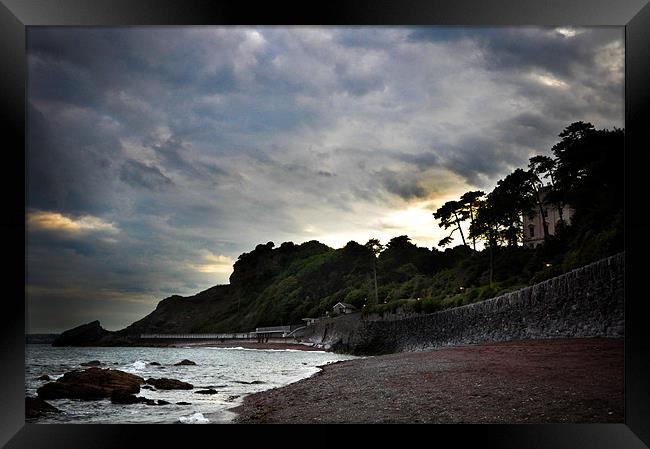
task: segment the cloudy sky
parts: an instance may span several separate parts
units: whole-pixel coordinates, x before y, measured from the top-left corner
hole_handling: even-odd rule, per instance
[[[259,243],[318,240],[333,247],[377,237],[384,241],[407,233],[418,245],[432,247],[445,235],[431,215],[441,204],[471,189],[492,190],[497,180],[536,154],[548,154],[560,131],[574,120],[590,121],[597,127],[623,127],[624,29],[618,28],[292,27],[72,28],[30,27],[28,31],[27,314],[29,332],[57,332],[98,318],[107,329],[117,330],[152,311],[159,300],[172,294],[192,294],[228,280],[235,259]]]

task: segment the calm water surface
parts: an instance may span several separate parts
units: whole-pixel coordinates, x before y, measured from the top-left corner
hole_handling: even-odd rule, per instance
[[[145,379],[167,377],[191,383],[195,388],[191,390],[165,390],[153,391],[142,388],[138,396],[169,401],[171,405],[151,406],[142,404],[124,405],[112,404],[109,399],[94,401],[84,401],[63,399],[47,401],[64,412],[39,419],[39,423],[228,423],[237,415],[227,410],[240,404],[244,395],[286,385],[312,375],[319,370],[318,366],[337,361],[352,359],[356,357],[319,351],[197,347],[159,348],[135,348],[131,347],[109,348],[72,348],[30,344],[26,346],[26,395],[35,397],[37,388],[47,382],[35,380],[46,373],[54,380],[66,372],[84,368],[79,364],[93,360],[99,360],[107,367],[133,373]],[[196,389],[213,388],[219,392],[213,395],[195,394]],[[185,358],[196,362],[197,366],[172,366]],[[176,405],[175,402],[188,402],[192,405]],[[161,366],[149,365],[157,361]]]

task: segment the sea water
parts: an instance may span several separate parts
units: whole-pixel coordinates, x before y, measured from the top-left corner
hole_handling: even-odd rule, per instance
[[[68,371],[86,369],[79,364],[93,360],[102,362],[101,368],[111,368],[135,374],[143,378],[170,378],[192,383],[194,390],[152,390],[142,389],[137,396],[168,401],[170,405],[112,404],[109,399],[90,401],[63,399],[46,401],[63,412],[39,418],[36,423],[228,423],[237,415],[230,410],[240,404],[246,395],[286,385],[308,377],[319,371],[319,366],[356,357],[321,351],[306,351],[286,349],[257,349],[202,347],[97,347],[83,348],[53,347],[49,345],[29,344],[26,349],[25,383],[27,396],[36,396],[36,389],[49,381],[36,380],[43,375],[48,375],[53,381]],[[173,366],[184,358],[194,361],[197,365]],[[217,390],[216,395],[198,394],[197,390],[209,388]],[[192,405],[177,405],[176,402],[187,402]],[[161,366],[150,365],[157,361]]]

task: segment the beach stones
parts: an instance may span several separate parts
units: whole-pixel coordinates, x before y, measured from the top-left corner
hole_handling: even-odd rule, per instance
[[[196,365],[196,363],[190,360],[186,359],[174,364],[174,366],[181,366],[192,365]]]
[[[43,375],[39,377],[38,376],[37,380],[46,381],[50,381],[51,379],[49,375]]]
[[[191,405],[191,403],[182,401],[178,402],[175,403],[178,405]]]
[[[158,362],[154,361],[153,362],[149,362],[149,365],[154,366],[158,366],[162,365]]]
[[[176,379],[162,378],[157,379],[153,378],[146,379],[146,384],[152,385],[156,388],[160,390],[185,389],[189,390],[194,388],[192,384],[177,380]]]
[[[74,371],[66,373],[55,382],[50,382],[38,388],[37,391],[38,397],[44,399],[58,399],[63,398],[87,400],[94,400],[111,397],[114,390],[119,390],[127,394],[134,394],[140,392],[140,385],[144,383],[144,379],[138,376],[118,370],[104,369],[94,367],[81,371]]]
[[[60,413],[61,411],[55,407],[43,400],[37,397],[25,397],[25,417],[28,419],[32,419],[41,417],[47,414],[54,413]]]

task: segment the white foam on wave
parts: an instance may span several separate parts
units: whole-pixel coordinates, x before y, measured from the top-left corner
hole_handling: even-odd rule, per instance
[[[145,369],[146,365],[146,362],[138,360],[139,361],[134,362],[132,366],[133,366],[133,368],[137,370],[141,370]]]
[[[220,350],[234,350],[247,351],[270,352],[306,352],[323,353],[327,353],[327,351],[323,351],[317,350],[313,351],[309,351],[297,349],[267,349],[269,348],[261,349],[254,348],[234,347],[206,347],[203,349]]]
[[[179,417],[179,421],[182,423],[187,424],[202,424],[209,423],[209,421],[202,413],[198,412],[195,413],[189,416],[183,416]]]
[[[124,371],[133,373],[134,372],[139,372],[145,369],[147,365],[145,361],[138,360],[131,364],[132,365],[127,365],[124,369]]]

